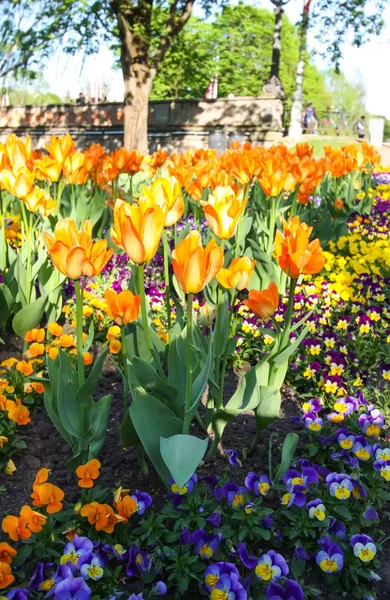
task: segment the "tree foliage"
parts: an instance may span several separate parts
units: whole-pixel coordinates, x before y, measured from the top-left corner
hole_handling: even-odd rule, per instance
[[[218,74],[219,96],[226,96],[231,93],[237,96],[248,95],[253,96],[262,94],[262,87],[269,75],[272,51],[274,15],[270,11],[243,4],[232,6],[226,6],[213,22],[206,23],[192,17],[189,23],[173,44],[154,82],[151,98],[155,99],[204,97],[212,75]],[[295,28],[284,14],[282,30],[282,46],[280,76],[288,99],[292,97],[299,50],[299,39]],[[310,99],[319,110],[325,110],[332,102],[332,98],[327,90],[324,76],[310,62],[307,68],[304,89],[305,98]]]

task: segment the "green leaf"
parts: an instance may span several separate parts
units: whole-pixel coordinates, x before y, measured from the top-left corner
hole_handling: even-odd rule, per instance
[[[91,427],[88,433],[89,441],[89,458],[93,458],[97,456],[104,444],[107,430],[107,425],[111,408],[112,396],[108,395],[101,398],[96,402],[93,403],[89,413],[89,418],[91,423]]]
[[[63,426],[70,435],[79,439],[83,438],[89,429],[89,424],[87,411],[83,410],[78,395],[79,388],[77,371],[73,366],[70,356],[64,352],[60,350],[58,354],[59,360],[59,370],[57,384],[57,390],[53,392],[57,394],[58,412],[59,417]]]
[[[9,288],[3,283],[0,286],[0,326],[5,329],[8,320],[12,313],[12,308],[14,304],[14,299],[12,294]]]
[[[286,361],[296,350],[302,341],[305,337],[308,331],[308,327],[305,327],[294,343],[290,344],[279,354],[272,358],[274,365],[279,365]]]
[[[184,434],[178,434],[168,438],[160,437],[160,449],[162,457],[169,470],[170,473],[174,480],[180,488],[188,481],[195,472],[205,454],[208,444],[208,438],[202,440],[193,436]]]
[[[92,394],[93,394],[100,379],[104,363],[106,357],[108,352],[108,347],[102,350],[93,364],[91,371],[88,377],[83,384],[77,391],[75,399],[75,402],[81,406],[86,406],[90,403]]]
[[[137,357],[133,357],[131,367],[135,374],[138,381],[145,390],[153,395],[161,396],[170,402],[175,402],[177,395],[177,389],[164,381],[152,366],[147,362],[141,358]]]
[[[47,302],[48,296],[44,295],[21,309],[14,317],[12,323],[13,331],[20,337],[24,339],[26,332],[36,327],[41,321],[45,308]]]
[[[120,428],[120,440],[123,446],[127,448],[132,446],[135,447],[142,445],[139,437],[136,431],[130,415],[130,409],[127,409],[122,420]]]
[[[281,463],[275,475],[275,480],[284,476],[290,467],[296,450],[299,439],[299,436],[293,432],[289,432],[283,442],[282,451]]]
[[[135,391],[130,411],[130,415],[136,431],[146,452],[153,463],[159,475],[168,487],[170,474],[168,469],[161,455],[160,448],[160,437],[170,437],[182,432],[182,420],[177,417],[171,410],[158,399],[149,394],[141,395]]]
[[[93,342],[94,338],[94,324],[92,319],[89,326],[88,334],[87,337],[83,343],[83,349],[84,353],[89,351],[90,348]]]

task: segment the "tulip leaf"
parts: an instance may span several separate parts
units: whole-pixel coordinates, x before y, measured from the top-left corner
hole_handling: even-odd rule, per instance
[[[90,348],[93,342],[94,338],[94,332],[95,334],[93,320],[91,320],[88,332],[87,338],[84,340],[83,345],[83,353],[87,352]]]
[[[302,341],[305,337],[308,331],[308,327],[306,326],[295,341],[287,346],[281,353],[275,356],[272,360],[275,365],[280,365],[286,361],[296,350]]]
[[[282,450],[281,462],[277,471],[275,475],[275,480],[279,479],[279,478],[284,476],[290,467],[298,444],[299,438],[298,434],[293,432],[289,432],[285,438],[283,443]]]
[[[104,348],[106,349],[102,350],[93,364],[91,371],[88,377],[80,388],[76,392],[75,402],[81,406],[84,407],[88,406],[91,400],[91,397],[95,390],[96,386],[100,379],[103,367],[104,361],[106,357],[108,352],[108,348]]]
[[[89,458],[93,458],[97,456],[104,444],[107,430],[107,426],[111,407],[112,395],[107,395],[93,403],[89,412],[89,417],[91,424],[91,428],[88,433],[89,443]]]
[[[135,428],[145,450],[161,478],[168,487],[169,483],[170,473],[161,455],[160,446],[160,437],[170,437],[182,432],[182,420],[177,417],[169,408],[158,399],[150,394],[142,395],[142,396],[135,392],[130,410],[130,415]]]
[[[78,381],[77,372],[73,366],[70,356],[64,352],[60,350],[58,354],[59,360],[59,370],[57,384],[57,390],[53,392],[57,394],[58,414],[62,424],[69,434],[76,438],[81,439],[87,432],[89,427],[88,422],[88,413],[80,402],[80,397],[78,394]]]
[[[58,412],[57,393],[59,369],[60,367],[60,359],[58,355],[55,360],[48,358],[47,365],[50,382],[44,382],[44,404],[49,417],[56,428],[65,441],[73,448],[77,441],[68,432],[63,425]]]
[[[3,282],[0,286],[0,325],[3,330],[6,325],[8,320],[12,313],[12,308],[14,304],[14,299],[12,294],[8,287]]]
[[[213,355],[212,344],[213,336],[210,332],[209,337],[209,349],[206,361],[203,364],[200,371],[197,376],[193,382],[192,387],[192,404],[189,412],[193,412],[191,418],[192,418],[197,408],[210,375],[211,368]]]
[[[36,327],[40,322],[42,318],[48,298],[49,296],[45,295],[40,297],[17,312],[12,321],[12,326],[13,330],[19,337],[24,338],[27,331],[28,331]]]
[[[271,422],[278,418],[280,416],[281,396],[279,387],[264,386],[260,386],[259,395],[259,401],[255,410],[256,424],[256,430],[259,431],[267,426]]]
[[[142,445],[139,437],[136,431],[130,415],[130,409],[127,409],[125,413],[122,421],[120,427],[120,439],[121,443],[125,448],[130,447],[136,447]]]
[[[175,402],[177,395],[177,389],[174,387],[166,383],[149,363],[138,357],[133,357],[132,364],[132,368],[140,385],[149,393],[162,397],[162,399],[167,400],[170,402]]]
[[[313,306],[313,308],[308,311],[298,322],[291,326],[291,327],[290,331],[292,332],[298,329],[302,324],[306,322],[308,318],[312,315],[315,309],[315,306]]]
[[[172,477],[180,488],[188,481],[195,472],[206,452],[208,444],[208,438],[202,440],[193,436],[184,434],[178,434],[168,438],[160,437],[160,449],[162,457]]]

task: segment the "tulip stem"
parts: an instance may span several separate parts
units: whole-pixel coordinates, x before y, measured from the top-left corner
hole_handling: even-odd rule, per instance
[[[190,410],[192,405],[192,340],[193,314],[193,294],[188,294],[187,301],[187,326],[186,349],[186,387],[185,406],[183,428],[183,434],[189,434],[189,431],[191,420]]]
[[[152,342],[150,335],[149,326],[147,316],[147,303],[145,291],[144,278],[144,263],[138,266],[139,289],[138,291],[140,295],[141,301],[141,314],[142,324],[144,332],[145,338],[146,343],[155,361],[157,370],[160,376],[165,380],[165,375],[161,365],[160,359],[158,354]]]
[[[287,344],[289,337],[292,317],[294,306],[294,300],[295,290],[297,283],[297,279],[290,279],[290,283],[288,303],[284,329],[283,332],[280,347],[281,352]]]
[[[242,214],[239,218],[238,223],[236,236],[235,251],[235,258],[239,257],[240,251],[241,233],[243,216]]]
[[[296,215],[297,209],[297,203],[298,191],[299,187],[298,187],[294,190],[293,195],[291,209],[291,217],[293,217]]]
[[[76,204],[75,191],[75,186],[74,184],[70,186],[71,188],[71,195],[72,215],[72,219],[73,217],[77,224],[78,227],[79,225],[79,223],[77,221]]]
[[[33,231],[33,215],[34,214],[30,213],[29,218],[29,223],[27,231],[27,264],[26,275],[27,279],[26,286],[26,296],[27,306],[30,302],[31,296],[32,283],[32,239],[34,234]]]
[[[222,367],[221,380],[220,392],[221,406],[223,406],[224,383],[225,381],[226,372],[228,355],[225,350]],[[232,301],[231,307],[229,312],[228,325],[228,339],[229,339],[231,324],[235,304],[237,297],[237,291],[234,291]]]
[[[163,233],[164,262],[164,267],[165,289],[165,297],[167,317],[168,335],[168,341],[170,344],[171,336],[171,321],[170,298],[170,293],[169,270],[169,248],[166,228],[164,228]]]
[[[272,207],[270,212],[269,229],[269,235],[268,240],[267,253],[271,254],[272,252],[273,245],[274,241],[275,225],[276,221],[276,199],[272,199],[271,204]]]
[[[129,377],[127,361],[126,343],[125,336],[126,338],[125,330],[125,326],[122,326],[121,331],[121,345],[123,368],[123,376],[124,398],[124,412],[125,414],[129,405]]]
[[[83,340],[83,293],[84,289],[80,287],[80,283],[79,280],[75,280],[74,284],[75,288],[76,300],[76,339],[77,347],[78,369],[78,373],[79,387],[81,387],[85,380],[84,363]]]
[[[63,179],[61,178],[58,183],[57,192],[56,205],[56,209],[57,217],[61,216],[60,215],[60,208],[62,195],[64,188],[65,185]]]

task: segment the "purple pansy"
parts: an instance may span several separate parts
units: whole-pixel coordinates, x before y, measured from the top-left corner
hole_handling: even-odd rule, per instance
[[[54,592],[54,600],[88,600],[91,594],[91,590],[85,582],[81,576],[76,578],[69,578],[65,579],[56,585]]]
[[[220,534],[209,535],[202,529],[197,529],[192,535],[192,543],[195,544],[195,553],[199,555],[203,559],[210,559],[214,554],[218,548],[221,538]]]
[[[304,594],[302,589],[296,580],[288,579],[284,582],[283,587],[279,584],[275,583],[271,583],[266,590],[266,594],[269,600],[304,600]]]
[[[247,475],[245,479],[245,484],[246,488],[254,493],[258,496],[260,495],[264,496],[268,495],[271,487],[271,483],[268,477],[264,475],[257,476],[254,472],[250,471]]]
[[[261,556],[255,569],[256,576],[263,581],[269,581],[274,582],[287,575],[289,571],[288,566],[283,556],[273,550],[270,550]]]

